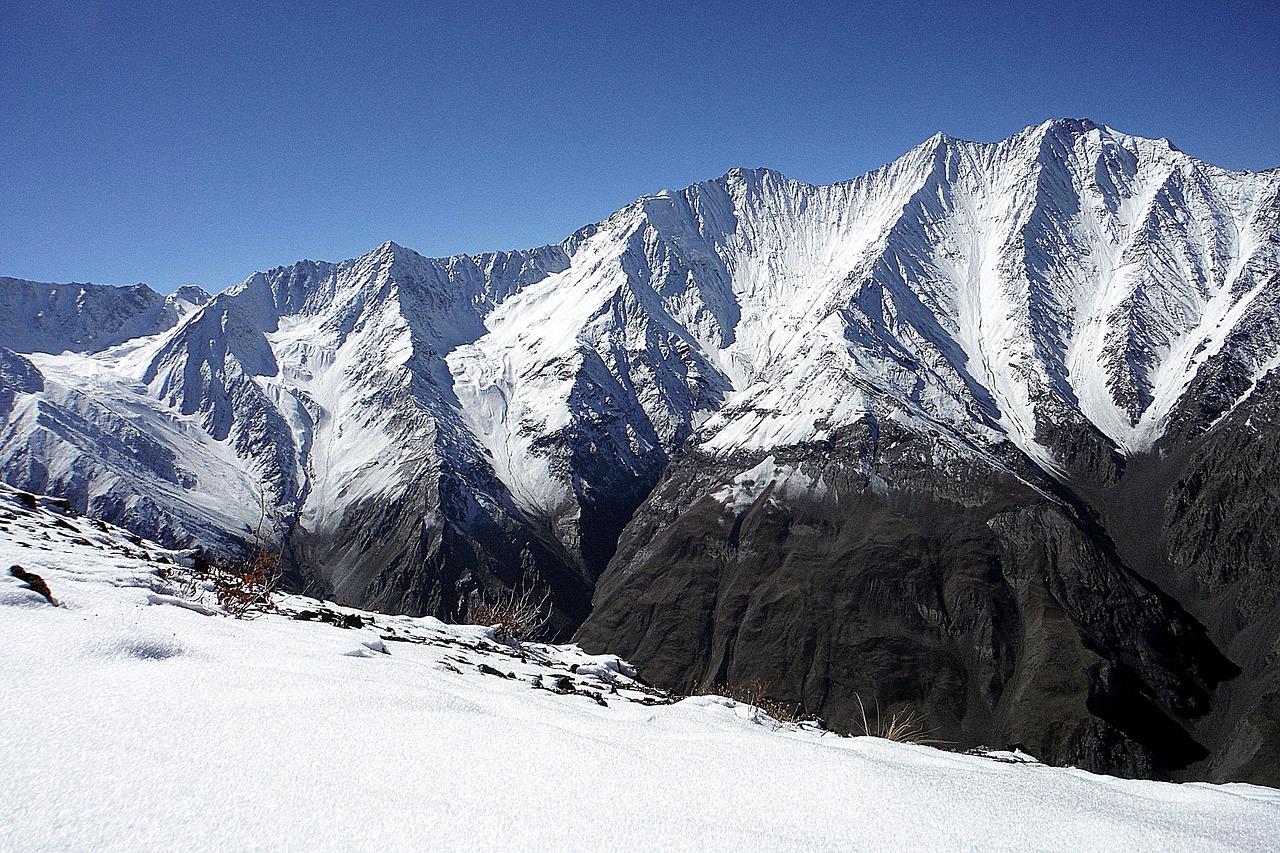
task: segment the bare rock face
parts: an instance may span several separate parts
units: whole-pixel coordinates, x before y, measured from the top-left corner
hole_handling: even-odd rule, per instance
[[[758,680],[768,683],[770,697],[823,718],[838,731],[860,731],[863,708],[922,713],[932,737],[961,746],[1017,744],[1046,760],[1126,775],[1163,777],[1201,761],[1209,754],[1187,729],[1190,723],[1211,711],[1211,691],[1238,669],[1218,651],[1195,620],[1173,600],[1123,566],[1104,535],[1078,510],[1048,490],[1039,491],[991,463],[885,426],[875,433],[854,428],[824,446],[733,464],[689,457],[673,467],[625,533],[614,563],[599,583],[593,611],[577,636],[587,649],[607,646],[637,662],[642,673],[664,686],[688,691],[702,684],[741,687]],[[753,461],[752,475],[732,472]]]
[[[1176,480],[1165,493],[1160,538],[1167,563],[1167,585],[1209,628],[1214,640],[1244,671],[1217,695],[1218,712],[1200,735],[1213,752],[1203,772],[1214,779],[1246,778],[1263,784],[1280,785],[1280,543],[1276,535],[1276,521],[1280,516],[1280,379],[1274,372],[1262,380],[1252,394],[1205,433],[1181,448]]]

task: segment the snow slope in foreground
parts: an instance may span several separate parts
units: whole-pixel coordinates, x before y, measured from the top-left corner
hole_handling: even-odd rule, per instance
[[[1008,763],[869,738],[844,738],[780,726],[725,698],[702,697],[666,704],[626,676],[627,664],[569,647],[531,646],[523,658],[486,638],[484,629],[364,613],[357,629],[318,621],[357,612],[298,598],[283,599],[282,610],[317,614],[310,622],[277,613],[246,621],[186,608],[158,572],[176,555],[100,523],[62,514],[51,499],[29,500],[3,486],[0,502],[0,849],[70,849],[803,850],[1005,849],[1022,850],[1271,850],[1280,838],[1280,791],[1245,785],[1171,784],[1122,780],[1028,763]],[[7,572],[13,564],[44,577],[60,606],[55,607]]]

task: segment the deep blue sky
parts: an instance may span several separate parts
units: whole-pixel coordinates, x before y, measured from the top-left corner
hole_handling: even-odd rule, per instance
[[[429,3],[347,2],[327,3],[88,0],[8,0],[0,4],[0,274],[48,281],[147,282],[164,292],[191,281],[217,291],[253,272],[306,257],[336,260],[357,256],[389,238],[432,256],[552,243],[644,194],[720,175],[734,166],[768,166],[812,183],[847,179],[891,160],[938,130],[969,139],[996,140],[1050,117],[1086,116],[1133,134],[1168,137],[1186,152],[1226,167],[1260,169],[1280,166],[1280,3],[1048,3]]]

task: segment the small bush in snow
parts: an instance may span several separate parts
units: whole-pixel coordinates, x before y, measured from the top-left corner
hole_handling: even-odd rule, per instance
[[[946,742],[931,738],[936,729],[923,729],[923,717],[915,710],[895,712],[887,717],[883,717],[877,700],[875,710],[874,725],[868,717],[866,709],[859,695],[855,694],[855,698],[860,708],[862,735],[882,738],[895,741],[931,746],[943,746]]]
[[[273,595],[277,588],[281,574],[279,558],[264,550],[259,550],[253,557],[242,563],[223,567],[215,581],[220,604],[232,615],[240,618],[252,611],[270,609]]]
[[[493,627],[494,638],[503,642],[535,641],[543,636],[551,615],[550,594],[549,590],[539,595],[531,589],[510,589],[496,595],[484,595],[471,605],[468,615],[469,623]]]
[[[161,571],[161,577],[179,580],[183,586],[182,595],[193,600],[204,598],[210,592],[225,612],[237,618],[244,618],[255,612],[272,610],[272,598],[278,587],[281,575],[280,558],[260,547],[249,557],[243,560],[230,560],[223,558],[207,559],[198,555],[189,569],[175,571],[166,568]]]
[[[264,480],[259,487],[260,516],[257,526],[252,529],[254,546],[250,556],[242,561],[223,561],[215,564],[212,579],[219,603],[229,614],[242,619],[253,612],[274,610],[273,597],[278,588],[282,573],[279,555],[268,548],[268,531],[274,524],[269,525],[267,486]]]
[[[791,725],[807,722],[816,721],[816,718],[803,712],[800,705],[787,705],[768,697],[770,682],[758,678],[743,686],[735,687],[710,683],[704,683],[695,691],[695,695],[719,695],[752,707],[752,721],[762,722],[762,714],[777,722]]]

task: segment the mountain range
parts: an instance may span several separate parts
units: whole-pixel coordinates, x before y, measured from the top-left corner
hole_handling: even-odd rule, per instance
[[[671,690],[767,683],[769,696],[849,730],[863,708],[917,710],[941,741],[1022,749],[1046,761],[1123,775],[1280,783],[1280,461],[1280,171],[1233,172],[1198,161],[1166,141],[1134,137],[1086,120],[1052,120],[991,144],[934,136],[889,165],[847,182],[817,187],[759,168],[643,198],[553,247],[431,260],[391,242],[343,264],[306,261],[255,275],[219,294],[0,280],[0,476],[13,487],[65,497],[78,510],[165,543],[232,553],[259,546],[280,552],[296,589],[362,608],[459,620],[478,596],[506,589],[548,591],[558,633],[633,661],[642,677]]]

